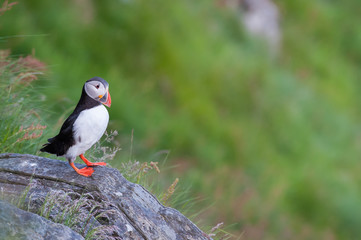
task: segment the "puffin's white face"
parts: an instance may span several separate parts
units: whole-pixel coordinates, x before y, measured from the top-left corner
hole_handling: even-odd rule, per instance
[[[108,86],[104,86],[104,85],[102,82],[94,80],[95,81],[92,81],[86,82],[84,86],[86,94],[90,97],[100,102],[109,107],[110,107],[111,101],[110,95],[108,90]]]

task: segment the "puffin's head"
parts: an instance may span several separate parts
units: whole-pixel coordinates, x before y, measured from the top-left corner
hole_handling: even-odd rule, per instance
[[[96,77],[92,78],[87,81],[86,82],[84,86],[85,91],[88,96],[96,100],[109,107],[110,107],[111,103],[111,96],[110,96],[108,88],[109,88],[109,84],[103,79],[99,77]]]

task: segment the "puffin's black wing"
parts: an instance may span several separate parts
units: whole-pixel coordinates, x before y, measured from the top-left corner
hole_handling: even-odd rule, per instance
[[[79,112],[74,111],[66,120],[63,124],[60,131],[58,135],[52,138],[48,139],[48,143],[44,144],[40,151],[45,152],[46,152],[60,156],[64,155],[71,146],[75,144],[75,141],[73,135],[73,125],[75,121],[79,115]]]

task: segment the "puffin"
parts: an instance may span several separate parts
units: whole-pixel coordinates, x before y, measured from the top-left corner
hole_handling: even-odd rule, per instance
[[[107,127],[109,120],[109,115],[107,110],[104,106],[111,107],[111,97],[109,93],[109,83],[100,77],[93,77],[85,82],[82,91],[80,99],[74,110],[63,124],[57,136],[48,139],[47,143],[44,144],[40,150],[41,152],[45,152],[59,156],[65,157],[68,161],[71,167],[79,174],[86,177],[90,177],[94,171],[93,166],[104,166],[107,164],[103,162],[96,162],[94,163],[85,158],[84,153],[102,137]],[[74,165],[77,155],[83,160],[87,167],[79,169]]]

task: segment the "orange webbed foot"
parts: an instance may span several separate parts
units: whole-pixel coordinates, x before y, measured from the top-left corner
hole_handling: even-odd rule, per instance
[[[94,169],[90,167],[86,167],[81,169],[79,169],[76,167],[75,167],[74,163],[71,162],[70,165],[78,174],[86,177],[90,177],[94,171]]]
[[[76,172],[79,174],[86,177],[89,177],[93,174],[94,170],[94,169],[90,167],[87,167],[80,169]]]
[[[82,153],[79,157],[82,159],[87,166],[104,166],[107,164],[104,162],[99,162],[93,163],[89,161],[89,160],[85,158],[83,154]]]

